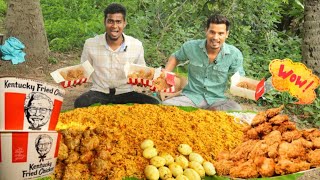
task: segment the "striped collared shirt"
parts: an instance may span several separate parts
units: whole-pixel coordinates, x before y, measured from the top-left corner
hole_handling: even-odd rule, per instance
[[[88,60],[94,68],[94,72],[91,76],[92,82],[93,84],[91,90],[97,91],[105,93],[109,93],[109,88],[116,88],[116,94],[119,94],[129,92],[133,90],[131,85],[127,84],[127,80],[124,71],[124,66],[127,62],[136,64],[145,65],[144,54],[144,49],[140,41],[130,36],[123,34],[124,41],[118,49],[112,50],[108,45],[105,38],[105,34],[98,35],[93,38],[86,39],[81,57],[81,62]]]

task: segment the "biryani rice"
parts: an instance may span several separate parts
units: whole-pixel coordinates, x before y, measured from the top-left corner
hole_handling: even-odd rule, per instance
[[[149,164],[149,160],[143,157],[140,145],[145,139],[151,139],[159,152],[168,152],[174,157],[180,154],[177,149],[179,144],[188,144],[192,147],[193,151],[201,154],[206,161],[212,162],[219,152],[226,150],[230,150],[237,146],[241,142],[243,134],[241,130],[242,124],[234,122],[234,117],[228,115],[224,112],[202,110],[200,109],[191,112],[187,112],[176,107],[159,105],[151,105],[147,104],[143,105],[136,104],[134,105],[106,105],[84,108],[80,108],[60,114],[59,121],[56,129],[63,133],[62,143],[69,148],[63,152],[59,152],[59,157],[67,157],[72,152],[76,152],[81,156],[87,151],[93,152],[93,157],[87,161],[83,162],[80,158],[74,158],[74,160],[58,158],[55,179],[62,179],[76,178],[74,172],[77,169],[71,169],[67,162],[74,164],[74,167],[81,167],[79,174],[83,177],[91,177],[91,179],[103,179],[107,178],[116,180],[131,176],[139,178],[145,178],[144,173],[145,166]],[[90,142],[93,136],[98,136],[99,142]],[[80,166],[76,164],[86,164],[86,166]],[[72,175],[72,177],[66,177],[66,175]]]

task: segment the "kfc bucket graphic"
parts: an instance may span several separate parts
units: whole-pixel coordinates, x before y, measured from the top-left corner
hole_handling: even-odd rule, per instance
[[[24,79],[7,77],[5,78],[0,78],[0,130],[25,130],[30,131],[34,130],[41,131],[55,130],[63,100],[64,90],[54,86],[39,81]]]
[[[60,140],[60,134],[54,131],[49,131],[45,132],[39,131],[35,132],[14,132],[0,131],[0,180],[16,180],[33,179],[48,176],[54,172],[54,168],[56,164]]]

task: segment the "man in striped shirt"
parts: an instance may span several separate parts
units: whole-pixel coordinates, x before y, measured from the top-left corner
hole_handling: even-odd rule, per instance
[[[96,103],[107,104],[111,103],[114,104],[139,103],[158,104],[159,102],[157,99],[147,95],[133,91],[132,85],[127,84],[127,81],[124,70],[124,66],[127,62],[136,64],[145,65],[144,54],[144,49],[140,41],[130,36],[124,34],[123,31],[126,25],[126,9],[121,5],[116,3],[112,3],[104,10],[104,17],[105,33],[86,40],[81,57],[81,62],[88,60],[94,68],[94,72],[91,76],[93,85],[91,89],[77,98],[74,104],[75,108],[82,107],[86,107]]]

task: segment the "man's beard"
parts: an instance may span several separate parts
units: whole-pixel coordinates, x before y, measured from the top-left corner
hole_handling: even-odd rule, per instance
[[[109,35],[107,35],[107,39],[113,41],[117,41],[120,37],[121,39],[121,36],[115,37],[113,37]]]

